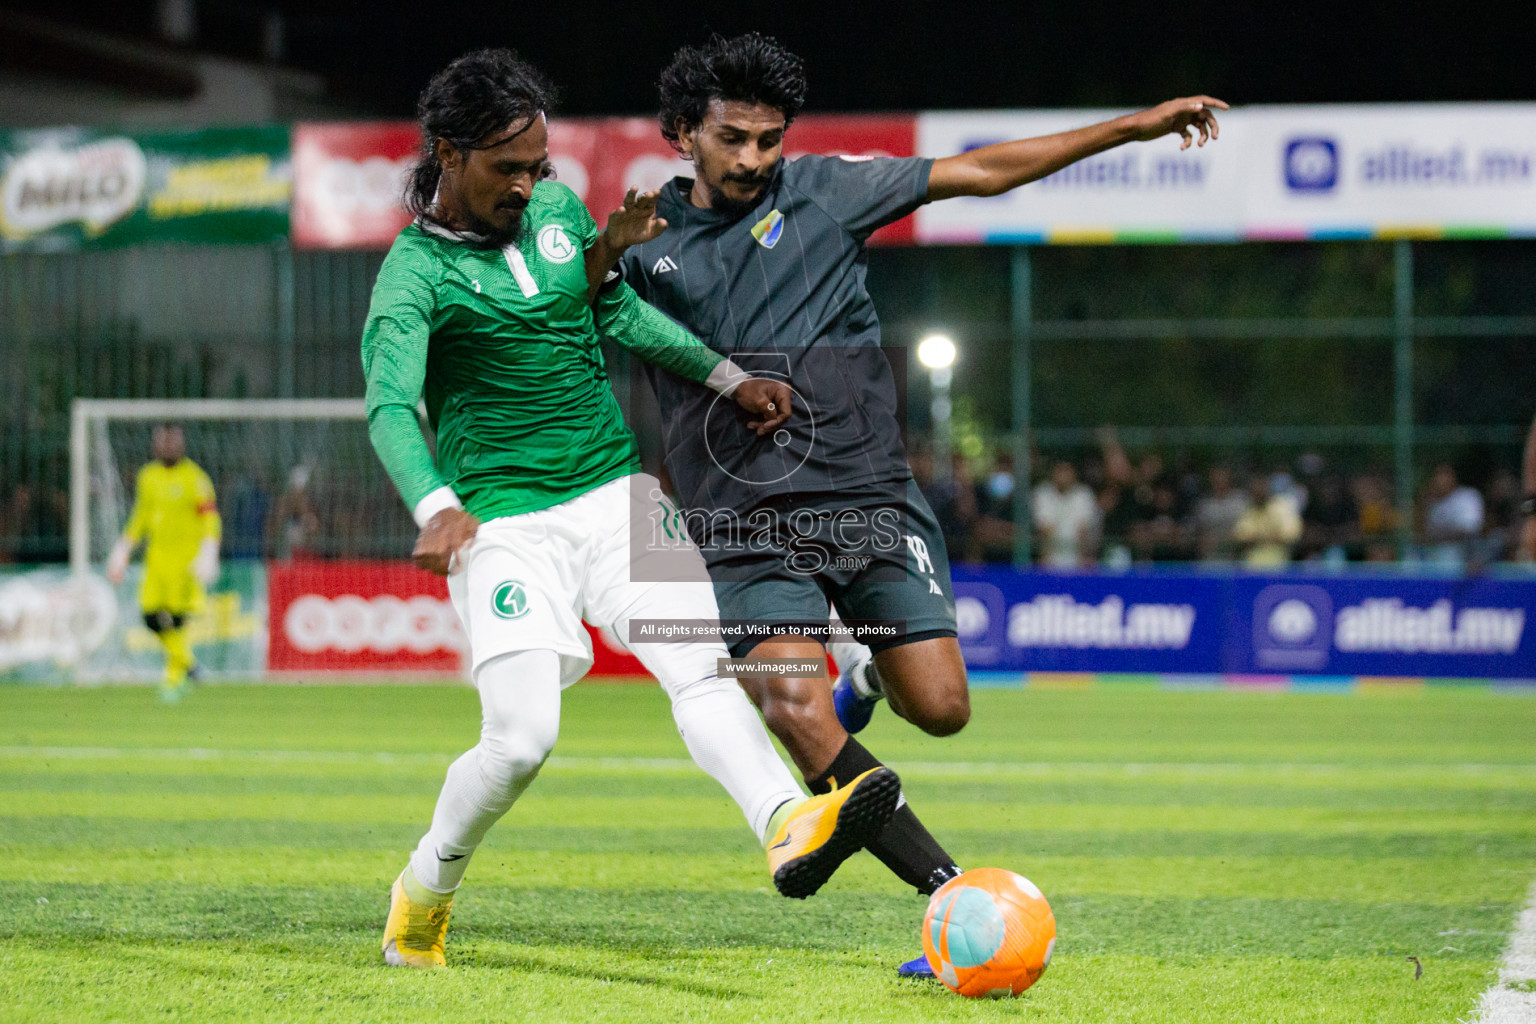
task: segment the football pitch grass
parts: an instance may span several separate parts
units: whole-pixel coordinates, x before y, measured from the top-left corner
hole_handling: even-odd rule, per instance
[[[1054,964],[1021,999],[973,1003],[930,983],[897,980],[894,966],[918,953],[922,900],[861,853],[814,899],[793,903],[773,894],[761,851],[733,804],[690,762],[655,686],[584,683],[567,692],[557,756],[477,855],[454,910],[446,972],[386,969],[378,951],[389,886],[427,822],[446,766],[477,734],[476,695],[461,687],[209,687],[168,708],[149,689],[0,689],[0,1020],[52,1021],[829,1021],[1025,1020],[1047,1022],[1449,1022],[1472,1019],[1536,872],[1536,698],[1457,689],[1378,695],[1183,693],[1131,687],[975,692],[973,724],[953,739],[926,738],[882,709],[863,738],[903,774],[909,800],[964,866],[1002,865],[1032,877],[1051,899],[1060,928]]]

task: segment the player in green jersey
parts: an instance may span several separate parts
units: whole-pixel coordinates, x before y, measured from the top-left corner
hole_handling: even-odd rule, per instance
[[[557,739],[561,689],[586,674],[593,656],[582,618],[626,640],[671,697],[675,720],[694,759],[730,792],[767,848],[775,884],[784,895],[807,897],[892,817],[900,782],[887,768],[865,773],[832,793],[807,799],[791,777],[741,688],[716,674],[727,650],[717,636],[689,642],[639,642],[629,632],[634,619],[719,620],[712,589],[699,551],[688,543],[648,544],[647,529],[675,515],[653,478],[641,474],[636,446],[608,384],[599,342],[603,335],[674,374],[710,387],[740,407],[728,429],[774,430],[791,416],[789,388],[780,381],[753,379],[646,304],[623,282],[589,282],[583,253],[600,242],[596,225],[574,193],[549,179],[546,119],[550,90],[542,74],[503,49],[465,55],[433,78],[419,102],[426,149],[406,194],[417,220],[401,232],[379,272],[362,342],[370,438],[421,529],[414,553],[417,565],[448,576],[449,593],[470,641],[472,671],[484,711],[479,743],[451,765],[430,826],[394,886],[382,951],[392,966],[442,967],[449,908],[474,848],[535,777]],[[618,216],[601,245],[616,249],[645,240],[649,218]],[[416,418],[422,395],[438,446],[434,460]]]

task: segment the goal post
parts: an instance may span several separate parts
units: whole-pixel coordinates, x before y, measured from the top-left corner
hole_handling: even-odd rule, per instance
[[[69,478],[70,568],[38,583],[39,622],[49,622],[54,664],[73,680],[152,679],[164,664],[139,603],[145,569],[135,564],[117,585],[104,578],[104,563],[129,517],[138,471],[151,460],[154,428],[173,423],[183,431],[186,456],[209,474],[223,523],[219,576],[187,618],[186,632],[209,678],[256,680],[345,674],[378,678],[431,676],[461,678],[466,640],[442,579],[414,567],[410,559],[418,528],[370,444],[364,401],[357,399],[249,400],[80,400],[72,405]]]
[[[69,503],[70,513],[69,555],[72,573],[83,574],[101,559],[123,524],[136,470],[150,459],[147,437],[154,424],[174,421],[188,432],[188,457],[208,471],[217,490],[227,472],[235,468],[264,475],[267,487],[276,487],[284,475],[302,467],[306,477],[350,475],[355,493],[376,493],[383,471],[367,445],[365,404],[361,399],[75,399],[71,410]]]

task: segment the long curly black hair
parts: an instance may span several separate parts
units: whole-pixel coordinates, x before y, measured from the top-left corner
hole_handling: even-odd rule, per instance
[[[513,50],[502,48],[488,48],[465,54],[434,75],[418,99],[417,112],[423,135],[423,153],[408,177],[404,195],[405,207],[419,217],[431,206],[442,173],[435,151],[436,140],[443,138],[462,151],[472,149],[486,134],[511,125],[531,125],[540,112],[548,114],[557,97],[554,86],[541,71],[519,58]]]
[[[802,59],[780,46],[777,40],[754,31],[728,39],[716,34],[701,46],[686,46],[678,50],[660,76],[658,86],[660,105],[658,117],[662,134],[674,148],[679,148],[679,127],[690,129],[700,125],[711,99],[765,104],[784,113],[787,128],[804,106],[808,87]]]

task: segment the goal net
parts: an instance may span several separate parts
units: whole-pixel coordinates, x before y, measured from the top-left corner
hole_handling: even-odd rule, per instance
[[[75,403],[71,443],[71,566],[77,570],[102,564],[126,523],[131,508],[136,474],[151,458],[151,434],[158,424],[176,424],[184,432],[187,457],[204,469],[214,484],[224,531],[222,552],[224,559],[393,558],[407,556],[417,530],[369,443],[363,401],[349,400],[83,400]]]
[[[70,573],[79,594],[104,587],[103,566],[132,509],[136,474],[151,458],[151,434],[160,424],[175,424],[184,431],[186,455],[209,474],[223,523],[220,578],[189,630],[201,664],[214,675],[264,675],[274,664],[267,654],[267,633],[299,652],[342,652],[342,669],[368,668],[367,655],[454,648],[456,624],[446,603],[421,592],[407,563],[417,529],[370,445],[362,400],[78,400],[73,407],[71,443]],[[138,604],[139,558],[108,602],[95,593],[67,618],[77,639],[73,653],[80,677],[146,676],[163,663],[156,639],[141,625]],[[268,586],[295,589],[297,610],[268,603]],[[91,618],[111,606],[119,628],[105,630]],[[94,647],[80,636],[102,637]]]

